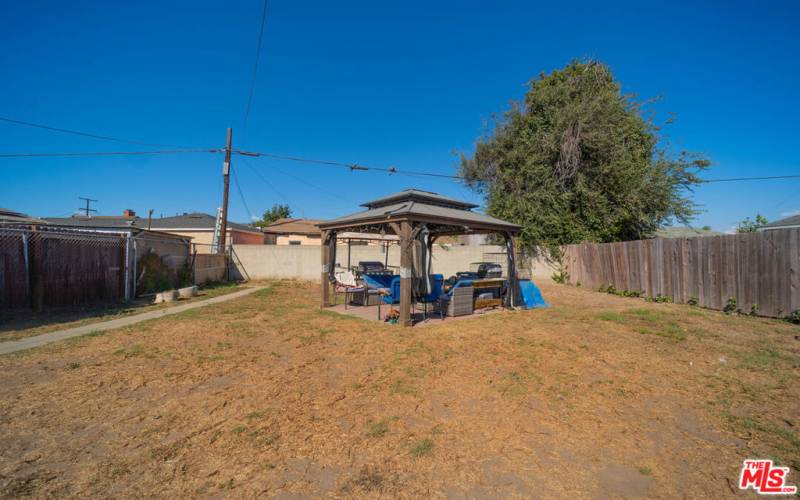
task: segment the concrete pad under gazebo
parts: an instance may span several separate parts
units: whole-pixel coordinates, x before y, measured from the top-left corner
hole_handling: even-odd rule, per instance
[[[506,295],[505,307],[516,307],[520,302],[518,280],[516,267],[515,240],[521,230],[521,226],[486,215],[471,211],[478,206],[430,192],[410,189],[362,204],[366,210],[319,224],[322,234],[321,259],[322,264],[321,275],[322,284],[321,308],[330,307],[330,293],[334,275],[336,243],[338,235],[352,232],[385,235],[395,235],[399,238],[400,252],[400,314],[399,323],[405,326],[412,326],[412,281],[414,277],[413,261],[414,243],[422,230],[431,236],[427,240],[428,252],[436,238],[443,236],[478,234],[497,234],[504,238],[507,250],[509,291]]]

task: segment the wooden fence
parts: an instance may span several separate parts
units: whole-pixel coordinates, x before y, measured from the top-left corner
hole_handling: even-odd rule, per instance
[[[76,305],[98,301],[115,301],[125,299],[126,271],[126,239],[117,235],[90,235],[73,233],[21,231],[2,229],[0,233],[0,308],[34,307]]]
[[[694,298],[700,306],[720,310],[724,308],[730,299],[735,299],[739,309],[749,313],[754,307],[760,315],[782,317],[800,308],[800,229],[785,229],[753,233],[705,237],[643,240],[617,243],[569,245],[565,247],[565,261],[570,283],[595,288],[612,285],[619,290],[639,291],[648,296],[668,296],[675,302],[685,303]]]

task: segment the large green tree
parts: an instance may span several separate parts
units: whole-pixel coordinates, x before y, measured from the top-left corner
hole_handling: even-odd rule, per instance
[[[670,152],[653,117],[643,111],[644,102],[622,92],[607,65],[592,61],[573,61],[566,68],[534,78],[523,101],[514,103],[477,142],[474,156],[461,156],[460,173],[471,187],[485,196],[487,213],[521,224],[524,228],[519,240],[524,250],[557,258],[559,245],[580,242],[608,242],[651,237],[660,226],[675,220],[686,224],[696,213],[696,207],[688,195],[692,187],[700,182],[698,172],[710,164],[703,156],[683,151],[676,154]]]

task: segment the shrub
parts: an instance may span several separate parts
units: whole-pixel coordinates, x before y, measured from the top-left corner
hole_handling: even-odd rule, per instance
[[[137,293],[156,293],[174,288],[178,282],[178,277],[176,272],[163,263],[159,255],[155,253],[149,253],[140,259],[137,266],[137,275],[140,279],[137,283]]]
[[[613,284],[608,284],[606,287],[602,286],[597,290],[602,293],[606,293],[614,295],[618,294],[617,290]]]
[[[697,306],[699,305],[699,301],[698,297],[692,296],[688,299],[687,303],[688,305],[693,306]]]
[[[563,268],[559,268],[551,277],[553,281],[559,284],[566,284],[569,280],[569,273]]]
[[[649,302],[660,303],[672,303],[673,300],[670,296],[666,296],[659,294],[658,295],[650,297],[646,297],[645,300]]]
[[[727,300],[725,307],[724,305],[723,311],[727,314],[732,314],[737,312],[738,308],[737,300],[735,298],[731,297]]]
[[[795,309],[787,318],[787,320],[795,324],[800,324],[800,309]]]

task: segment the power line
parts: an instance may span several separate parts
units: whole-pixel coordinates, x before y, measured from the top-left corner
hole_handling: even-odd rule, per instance
[[[192,153],[218,153],[224,151],[221,149],[180,149],[178,150],[139,151],[122,151],[100,152],[68,152],[46,153],[0,153],[0,158],[46,157],[73,157],[96,156],[113,156],[136,155],[150,155],[169,154]]]
[[[399,169],[393,166],[387,167],[368,166],[356,163],[346,163],[337,161],[313,159],[303,157],[283,155],[265,152],[235,150],[231,151],[244,157],[261,157],[349,169],[351,172],[358,171],[373,171],[399,175],[440,178],[462,181],[467,179],[462,176],[420,171]],[[0,153],[0,158],[49,157],[114,156],[137,155],[152,155],[190,153],[219,153],[225,150],[217,148],[209,149],[186,149],[143,151],[78,152],[36,153]],[[800,173],[790,175],[742,177],[735,178],[703,179],[698,182],[702,184],[729,182],[770,180],[793,179],[800,179]]]
[[[261,20],[254,64],[249,87],[249,92],[245,112],[242,130],[242,138],[244,135],[248,121],[253,97],[254,93],[257,74],[260,59],[263,35],[266,17],[268,0],[264,0],[263,5]]]
[[[238,180],[238,176],[235,169],[231,166],[231,170],[233,174],[234,179],[234,183],[236,186],[238,193],[246,211],[249,217],[248,222],[249,223],[253,221],[253,215],[249,208],[249,207],[244,197],[242,189],[240,184]]]
[[[701,182],[706,183],[728,182],[745,181],[764,180],[787,179],[800,178],[800,175],[784,175],[780,176],[772,176],[750,177],[731,178],[715,179],[702,180]]]
[[[420,176],[464,180],[464,177],[455,175],[441,174],[429,172],[406,170],[401,170],[393,166],[387,167],[382,167],[368,166],[356,163],[346,163],[329,160],[322,160],[312,159],[295,156],[278,155],[272,153],[244,151],[238,150],[234,152],[244,156],[257,157],[264,157],[283,160],[337,167],[346,168],[352,171],[374,171],[411,176]]]
[[[95,134],[57,127],[18,120],[5,117],[0,117],[0,121],[36,128],[62,133],[87,137],[97,139],[116,142],[156,147],[192,149],[184,146],[166,144],[152,143]]]
[[[260,171],[255,168],[247,157],[241,157],[244,162],[262,182],[263,182],[273,191],[285,201],[290,204],[290,200],[280,191],[267,179],[262,175]]]
[[[262,157],[328,166],[347,168],[352,171],[376,171],[394,174],[412,176],[420,176],[451,179],[462,181],[466,179],[464,176],[456,175],[441,174],[430,172],[407,170],[402,170],[392,166],[388,167],[380,167],[368,166],[355,163],[347,163],[329,160],[320,160],[294,156],[280,155],[272,153],[243,151],[234,151],[242,156]],[[800,174],[795,175],[769,176],[712,179],[700,180],[700,183],[710,183],[744,181],[787,179],[800,178]]]

